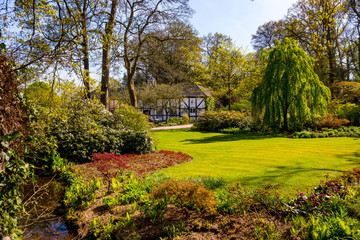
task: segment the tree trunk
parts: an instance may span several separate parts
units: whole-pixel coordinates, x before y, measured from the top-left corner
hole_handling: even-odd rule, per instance
[[[102,65],[101,91],[101,102],[108,110],[108,106],[109,84],[110,62],[110,53],[111,43],[114,25],[115,25],[115,20],[118,3],[119,0],[112,0],[111,11],[108,22],[107,23],[105,29],[105,34],[103,38],[103,42]]]
[[[135,88],[133,79],[134,73],[129,70],[127,72],[128,76],[127,77],[127,83],[131,105],[135,108],[137,108],[138,107],[136,94],[135,92]]]
[[[360,77],[360,20],[359,18],[358,25],[358,45],[357,43],[358,51],[358,69],[357,73]]]
[[[86,13],[85,15],[87,1],[84,1],[83,6],[82,13],[81,11],[82,29],[82,50],[81,50],[83,54],[84,74],[83,81],[85,89],[85,98],[90,99],[90,77],[89,58],[89,54],[88,39],[88,35],[86,23]]]
[[[87,40],[88,38],[86,33],[86,36],[83,36],[84,45],[83,46],[83,53],[84,57],[83,61],[84,65],[84,77],[83,81],[85,89],[85,98],[90,99],[90,90],[91,92],[90,85],[90,78],[89,59],[88,44]]]
[[[326,39],[328,43],[327,48],[327,52],[329,64],[329,81],[328,86],[330,86],[335,82],[336,78],[336,64],[335,59],[334,48],[331,43],[332,43],[331,38],[331,31],[329,27],[327,30]]]
[[[228,110],[231,111],[231,101],[232,93],[230,84],[228,84]],[[230,76],[229,77],[230,79]]]
[[[288,104],[287,100],[285,100],[285,104],[283,112],[283,131],[286,132],[288,131]]]

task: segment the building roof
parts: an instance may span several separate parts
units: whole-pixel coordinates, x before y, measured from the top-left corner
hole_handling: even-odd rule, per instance
[[[211,90],[200,85],[196,84],[197,85],[184,85],[183,88],[183,93],[185,97],[195,97],[193,98],[200,97],[213,97]],[[125,88],[121,88],[111,89],[110,87],[109,92],[109,98],[122,96],[127,93],[126,89]],[[93,97],[100,99],[100,92],[98,91],[92,91],[90,94],[92,99]]]
[[[211,91],[207,88],[204,87],[200,85],[195,84],[197,85],[185,85],[183,88],[184,96],[189,97],[212,97],[213,95]]]

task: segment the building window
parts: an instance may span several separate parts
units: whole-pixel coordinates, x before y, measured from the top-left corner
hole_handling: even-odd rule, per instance
[[[157,117],[162,117],[163,115],[163,111],[164,110],[160,109],[157,111],[156,112]]]
[[[190,114],[195,114],[196,112],[196,108],[190,108]]]
[[[150,116],[150,110],[149,109],[145,109],[144,111],[143,109],[143,114]]]

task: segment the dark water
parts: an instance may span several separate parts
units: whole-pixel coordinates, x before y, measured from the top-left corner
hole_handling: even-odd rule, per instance
[[[74,239],[75,237],[69,230],[65,222],[60,218],[56,219],[50,219],[43,221],[45,222],[38,223],[27,230],[26,231],[24,235],[23,239],[29,239],[58,240],[67,240]]]
[[[67,240],[74,239],[75,237],[70,228],[66,224],[63,218],[64,213],[64,209],[61,203],[64,196],[64,191],[65,187],[63,183],[51,177],[40,177],[36,184],[28,184],[25,188],[25,200],[31,196],[31,203],[26,206],[30,216],[21,220],[25,231],[23,239],[42,240],[52,239],[57,240]]]

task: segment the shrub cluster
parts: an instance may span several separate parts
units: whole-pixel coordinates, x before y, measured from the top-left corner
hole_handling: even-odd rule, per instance
[[[322,132],[316,133],[318,132],[301,131],[303,132],[296,132],[291,136],[294,138],[316,138],[335,137],[360,137],[360,128],[358,127],[339,127],[341,128],[335,130],[333,129],[322,128]]]
[[[334,114],[325,114],[322,119],[319,120],[314,122],[314,127],[318,129],[327,128],[332,128],[336,129],[342,126],[346,125],[350,123],[351,122],[347,119],[338,118],[338,115]]]
[[[292,221],[293,227],[290,232],[295,237],[300,237],[303,239],[360,239],[360,224],[359,220],[360,212],[360,201],[359,197],[360,189],[359,185],[360,169],[354,169],[353,171],[344,173],[342,177],[331,180],[321,180],[320,185],[310,191],[297,193],[295,198],[286,205],[288,210],[292,216]],[[328,174],[324,177],[328,178]]]
[[[360,108],[358,105],[350,103],[345,103],[347,104],[342,104],[338,105],[336,110],[335,111],[341,119],[342,118],[347,119],[349,120],[351,125],[354,126],[360,126]]]
[[[147,153],[152,151],[154,145],[151,136],[147,130],[148,124],[146,116],[142,114],[133,108],[123,105],[113,113],[106,111],[101,103],[87,100],[74,103],[66,108],[60,109],[49,116],[49,121],[50,135],[55,137],[58,147],[58,151],[62,157],[81,162],[89,161],[93,153],[106,152],[118,154],[131,153]]]
[[[196,124],[196,126],[199,130],[206,131],[219,131],[220,129],[231,128],[238,128],[242,129],[249,128],[250,126],[251,120],[249,116],[247,114],[235,111],[218,111],[220,112],[212,111],[207,111],[201,116],[199,120]]]
[[[190,181],[183,181],[177,180],[171,179],[173,180],[167,180],[160,184],[152,190],[151,195],[153,199],[157,200],[161,200],[165,202],[172,202],[182,207],[189,207],[197,209],[206,211],[208,213],[213,214],[216,212],[215,208],[216,204],[215,199],[213,193],[209,190],[207,190],[203,184],[197,183]]]

